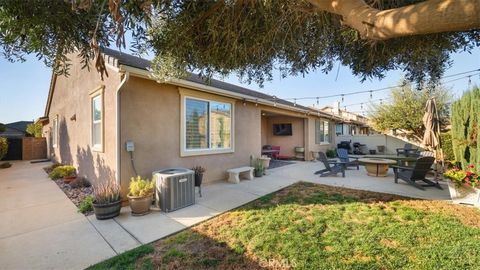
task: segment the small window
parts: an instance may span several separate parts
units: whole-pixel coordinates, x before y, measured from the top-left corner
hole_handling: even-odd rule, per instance
[[[58,145],[58,116],[55,116],[54,120],[53,118],[52,131],[52,143],[53,147],[57,147]]]
[[[228,103],[219,102],[187,97],[184,101],[184,125],[185,129],[184,134],[183,133],[185,145],[183,150],[187,152],[211,151],[212,152],[232,149],[232,105]]]
[[[330,142],[329,125],[329,121],[328,121],[317,119],[316,118],[315,139],[316,144],[327,144]]]
[[[103,144],[103,108],[102,95],[100,94],[95,96],[91,98],[92,108],[92,114],[91,137],[91,142],[93,150],[101,151]]]

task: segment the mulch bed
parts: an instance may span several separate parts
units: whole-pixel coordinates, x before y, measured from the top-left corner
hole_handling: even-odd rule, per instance
[[[93,195],[93,187],[91,186],[87,186],[73,187],[69,184],[64,183],[63,179],[56,179],[58,180],[53,180],[60,188],[66,195],[75,205],[78,208],[80,204],[85,198],[86,197],[90,195]],[[83,214],[87,216],[93,214],[93,210]],[[44,167],[45,172],[49,175],[49,167],[45,168]]]

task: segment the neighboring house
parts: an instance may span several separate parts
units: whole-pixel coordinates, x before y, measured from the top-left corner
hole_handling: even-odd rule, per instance
[[[22,138],[26,136],[27,134],[26,130],[28,125],[33,123],[33,121],[17,121],[19,122],[7,123],[9,124],[4,124],[5,128],[5,132],[0,132],[0,137],[13,138]]]
[[[17,122],[9,123],[4,125],[6,131],[0,132],[0,137],[4,137],[7,138],[8,144],[8,148],[7,153],[3,159],[4,160],[23,160],[23,138],[27,136],[27,132],[26,131],[27,125],[33,123],[33,121],[19,121]]]
[[[377,133],[370,127],[368,118],[362,115],[345,110],[341,110],[338,102],[331,106],[326,106],[320,109],[323,112],[332,114],[342,119],[336,123],[335,130],[335,135],[364,135],[373,134]]]
[[[324,151],[335,146],[333,130],[337,118],[324,112],[316,111],[258,92],[216,80],[205,81],[196,75],[191,75],[186,79],[171,80],[167,83],[158,83],[150,77],[147,69],[150,65],[150,61],[109,49],[103,49],[109,76],[101,80],[99,74],[93,70],[83,69],[79,60],[73,56],[68,77],[53,75],[44,117],[40,119],[44,126],[44,133],[48,140],[49,156],[56,161],[75,165],[80,175],[94,182],[118,179],[125,194],[129,181],[134,174],[131,158],[139,175],[150,178],[153,171],[167,167],[192,167],[199,164],[207,169],[205,177],[207,182],[226,179],[226,169],[248,165],[252,156],[260,156],[263,145],[280,145],[282,155],[295,155],[294,147],[305,147],[306,159],[311,159],[310,151]],[[291,136],[274,136],[273,124],[291,124],[292,132]],[[134,143],[134,150],[130,155],[125,146],[127,141]]]

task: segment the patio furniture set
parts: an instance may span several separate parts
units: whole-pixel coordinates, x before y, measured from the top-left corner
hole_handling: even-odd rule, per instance
[[[322,162],[325,168],[314,173],[322,177],[340,174],[345,178],[345,171],[350,167],[355,167],[358,171],[360,163],[364,165],[369,176],[378,177],[385,177],[388,173],[389,167],[393,168],[395,184],[400,179],[415,187],[423,190],[424,187],[431,186],[442,189],[437,180],[435,171],[435,180],[433,181],[426,178],[428,173],[433,171],[432,166],[436,160],[430,152],[419,152],[417,148],[407,147],[402,149],[397,149],[397,157],[383,156],[377,157],[367,156],[363,158],[350,157],[347,149],[341,148],[337,148],[336,152],[338,159],[334,160],[328,159],[325,153],[321,152],[318,153],[318,161]],[[425,183],[421,185],[416,182],[420,181]],[[404,158],[399,156],[404,154]],[[411,155],[418,156],[417,158]]]

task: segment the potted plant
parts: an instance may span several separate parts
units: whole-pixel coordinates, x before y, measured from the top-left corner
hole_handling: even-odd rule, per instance
[[[262,155],[259,159],[262,161],[264,169],[268,169],[270,164],[271,158],[265,155]]]
[[[49,177],[53,180],[55,180],[63,178],[64,183],[68,183],[67,184],[76,179],[76,168],[70,165],[63,165],[61,166],[57,166],[50,172]]]
[[[132,177],[129,186],[129,192],[127,196],[128,197],[132,215],[144,215],[149,213],[154,191],[154,182],[148,179],[144,179],[140,176],[135,177],[137,178]]]
[[[109,219],[118,216],[120,213],[121,206],[120,187],[114,180],[110,180],[105,182],[94,184],[94,193],[95,199],[93,203],[94,212],[97,219],[100,220]]]
[[[194,171],[195,179],[195,185],[196,187],[200,187],[202,183],[203,179],[203,174],[205,173],[206,169],[204,167],[200,166],[196,166],[191,169]]]
[[[261,159],[257,159],[255,163],[255,167],[254,171],[255,177],[262,177],[264,172],[264,168],[263,161]]]
[[[474,171],[474,165],[470,165],[464,170],[457,166],[455,166],[444,173],[444,176],[449,179],[448,184],[451,197],[454,203],[475,205],[476,206],[480,206],[480,189],[478,188],[480,185],[480,178],[479,174]]]

